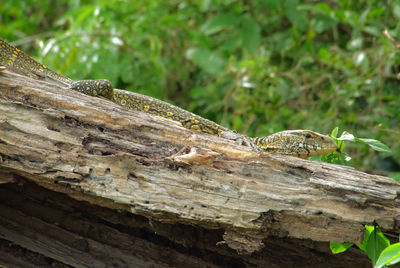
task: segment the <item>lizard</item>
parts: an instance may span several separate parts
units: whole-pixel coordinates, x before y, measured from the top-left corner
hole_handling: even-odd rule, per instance
[[[261,151],[272,152],[306,158],[310,156],[325,154],[337,150],[337,145],[331,137],[309,130],[286,130],[267,136],[254,138],[239,134],[212,121],[161,100],[144,95],[124,90],[114,89],[110,81],[104,79],[94,80],[83,80],[75,81],[56,72],[38,62],[17,48],[5,41],[0,39],[0,71],[7,68],[14,72],[36,79],[43,80],[92,96],[98,97],[102,97],[129,109],[140,111],[156,115],[179,122],[186,128],[229,139],[234,140]]]

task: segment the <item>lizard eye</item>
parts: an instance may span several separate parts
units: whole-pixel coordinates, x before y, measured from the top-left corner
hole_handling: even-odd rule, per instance
[[[311,136],[308,132],[307,134],[305,134],[306,139],[307,138],[311,138]]]

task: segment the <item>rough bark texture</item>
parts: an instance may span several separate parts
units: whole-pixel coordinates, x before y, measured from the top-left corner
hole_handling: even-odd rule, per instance
[[[366,174],[347,167],[312,162],[291,157],[255,152],[224,139],[188,130],[176,123],[159,117],[124,109],[106,100],[95,98],[5,71],[0,77],[0,264],[25,267],[49,266],[64,267],[191,267],[319,267],[324,264],[334,267],[369,267],[369,261],[363,253],[354,248],[341,255],[331,255],[328,241],[362,242],[363,237],[363,225],[377,223],[388,235],[400,233],[400,184],[384,177]]]

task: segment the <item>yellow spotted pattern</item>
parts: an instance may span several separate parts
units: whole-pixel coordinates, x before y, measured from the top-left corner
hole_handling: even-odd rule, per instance
[[[74,81],[55,72],[43,65],[33,59],[17,48],[0,39],[0,66],[4,66],[18,73],[23,74],[36,79],[45,80],[52,82],[58,82],[72,89],[91,96],[102,97],[109,99],[120,105],[134,110],[143,111],[180,122],[184,127],[214,135],[219,135],[224,131],[229,130],[217,124],[185,110],[154,98],[126,91],[114,90],[111,83],[107,80],[86,80]]]
[[[70,85],[74,81],[70,79],[59,74],[55,72],[43,65],[39,63],[27,55],[22,51],[12,46],[6,42],[0,39],[0,64],[20,74],[26,75],[32,78],[40,80],[54,80],[59,83],[66,85]]]
[[[112,101],[133,110],[142,111],[157,115],[180,122],[184,127],[214,135],[220,135],[224,131],[229,131],[229,130],[211,121],[190,112],[168,103],[151,97],[132,92],[114,89],[113,97]]]
[[[18,73],[29,76],[35,79],[44,80],[58,84],[91,96],[103,97],[123,106],[133,110],[142,111],[180,122],[184,127],[213,135],[219,136],[225,131],[229,132],[231,131],[211,121],[190,112],[157,99],[139,94],[131,92],[114,89],[111,83],[107,80],[88,80],[74,81],[55,72],[26,55],[25,53],[0,39],[0,66],[4,66]],[[331,138],[311,131],[303,130],[285,131],[274,134],[267,137],[257,138],[249,138],[251,142],[267,151],[277,152],[287,154],[293,154],[301,157],[330,152],[336,149],[336,144]]]

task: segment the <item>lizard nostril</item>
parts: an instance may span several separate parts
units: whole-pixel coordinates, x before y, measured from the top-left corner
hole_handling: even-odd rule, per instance
[[[53,71],[34,60],[21,51],[0,39],[0,72],[4,69],[3,65],[25,75],[41,80],[45,80],[49,82],[53,82],[88,95],[93,96],[106,98],[120,105],[131,109],[159,115],[168,119],[171,119],[181,123],[184,127],[210,134],[220,136],[236,141],[241,140],[250,147],[257,146],[266,151],[286,154],[297,155],[301,157],[322,154],[337,148],[334,140],[326,136],[307,130],[282,131],[269,136],[254,139],[246,136],[228,134],[233,132],[213,122],[165,102],[140,94],[118,90],[114,90],[110,81],[102,79],[98,80],[86,80],[74,81]]]

